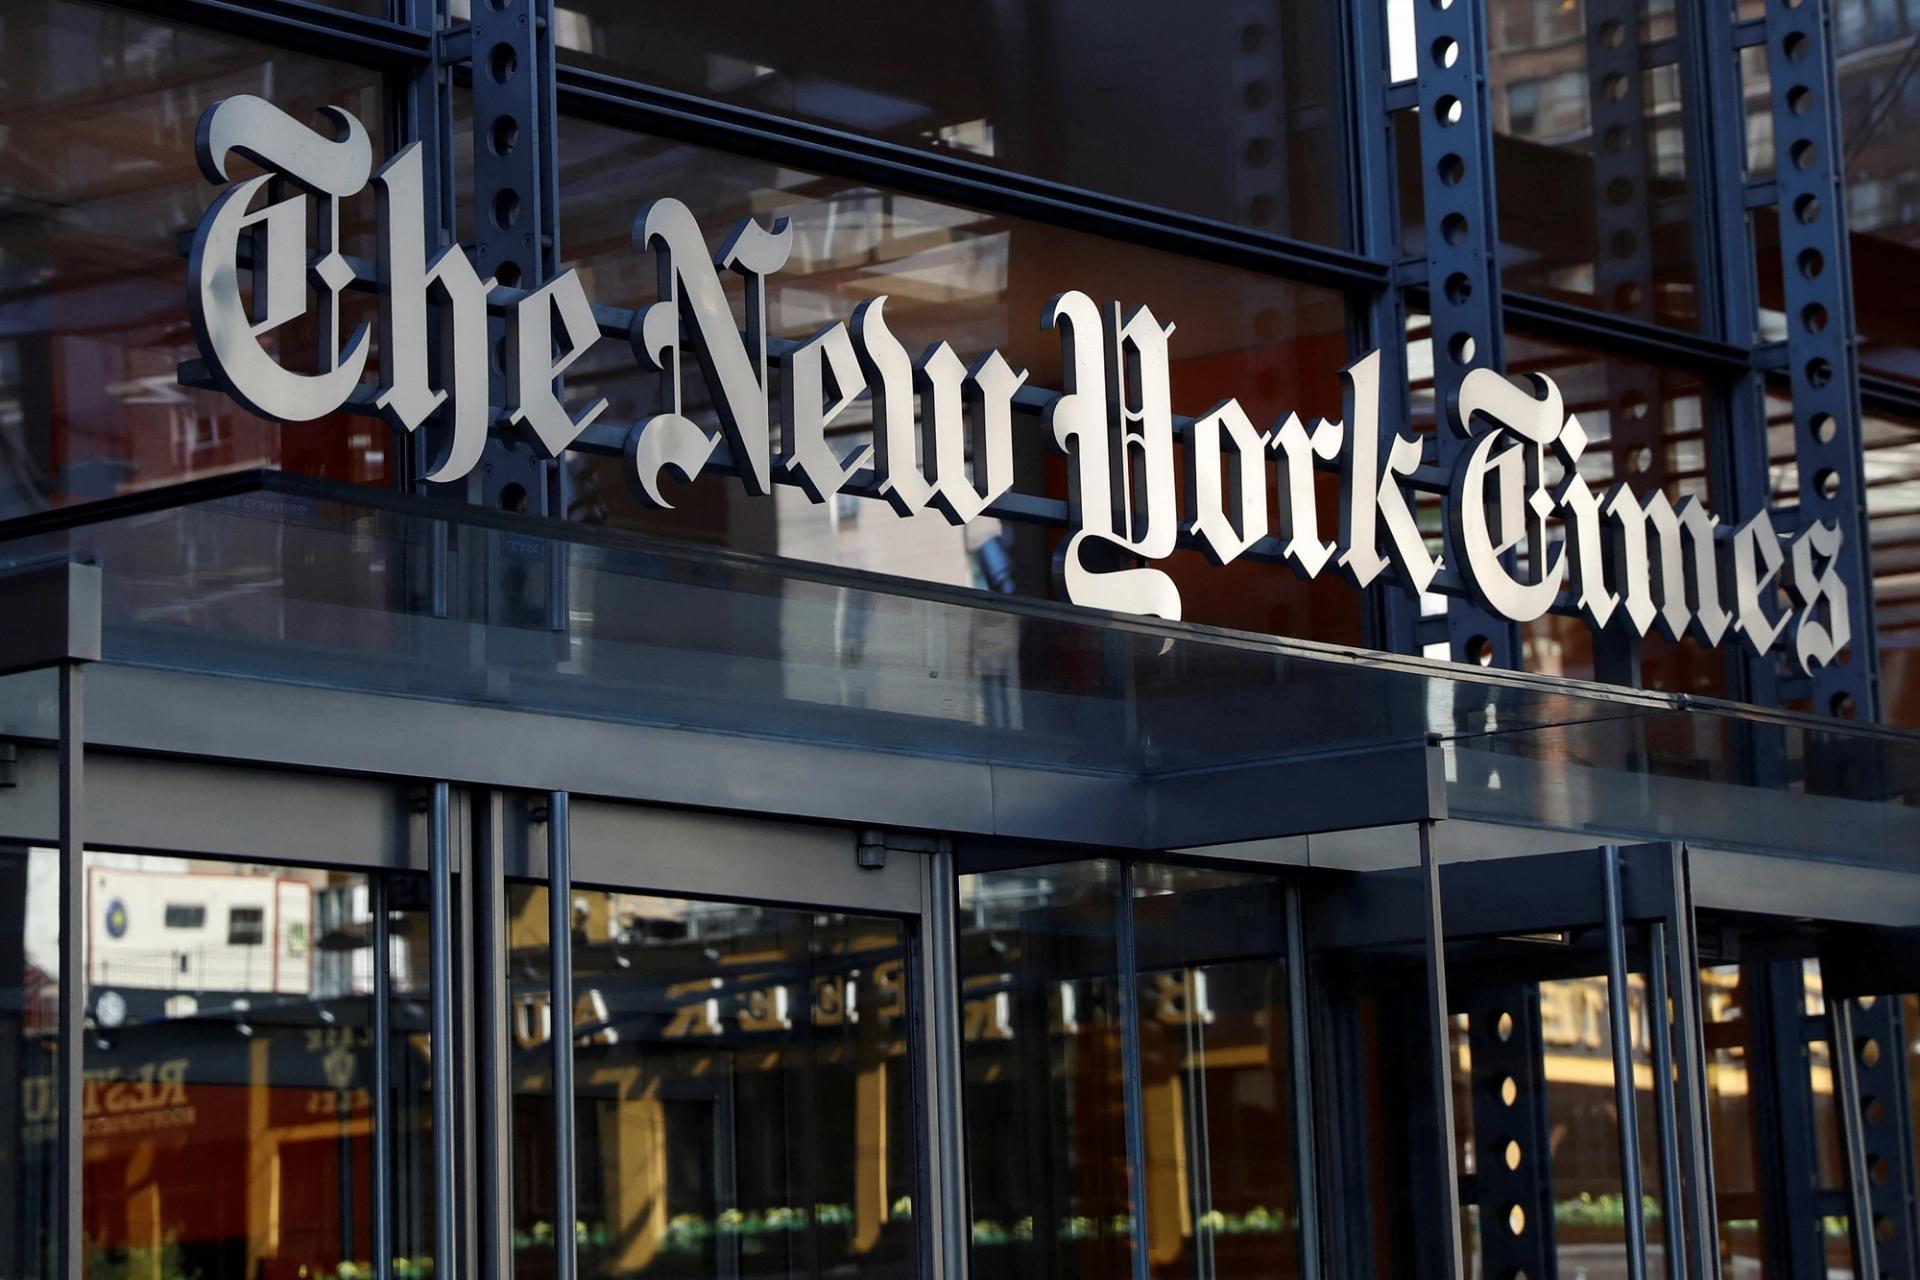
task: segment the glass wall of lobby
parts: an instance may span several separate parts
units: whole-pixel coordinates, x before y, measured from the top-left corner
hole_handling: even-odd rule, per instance
[[[1686,907],[1684,856],[1665,845],[1623,851],[1610,914],[1604,851],[1445,864],[1435,872],[1445,965],[1432,966],[1431,907],[1417,868],[1331,871],[941,841],[502,792],[399,787],[254,772],[294,821],[325,809],[330,829],[88,853],[82,1178],[86,1276],[201,1277],[424,1275],[775,1276],[951,1274],[1049,1276],[1437,1275],[1457,1238],[1466,1275],[1853,1275],[1863,1220],[1884,1274],[1907,1275],[1908,1221],[1875,1197],[1914,1183],[1912,946],[1867,927]],[[8,1053],[20,1066],[5,1208],[17,1275],[59,1275],[50,1237],[54,852],[28,833],[9,850]],[[566,946],[552,949],[551,850],[567,845]],[[555,1043],[555,954],[565,954],[573,1035]],[[571,1049],[571,1107],[554,1107],[560,1049]],[[433,1243],[447,1212],[463,1253],[442,1260]],[[445,896],[435,898],[432,846],[447,840]],[[435,1124],[451,1121],[451,1167],[437,1165]],[[1648,1241],[1646,1271],[1629,1267],[1637,1232]],[[498,916],[482,880],[498,868]]]

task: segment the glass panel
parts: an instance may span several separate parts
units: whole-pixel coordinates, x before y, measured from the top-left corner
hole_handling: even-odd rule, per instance
[[[1061,387],[1059,336],[1039,327],[1048,298],[1078,288],[1097,300],[1147,306],[1178,329],[1170,343],[1174,412],[1199,415],[1231,395],[1263,426],[1289,412],[1340,417],[1338,371],[1349,360],[1344,302],[1336,292],[1068,231],[569,119],[561,128],[563,245],[596,302],[640,307],[658,296],[654,257],[632,251],[632,228],[641,193],[680,198],[692,208],[716,248],[741,217],[793,220],[793,257],[768,283],[769,331],[803,340],[875,295],[888,294],[886,322],[911,352],[948,340],[967,361],[996,348],[1036,386]],[[733,479],[709,475],[691,487],[668,481],[672,512],[648,512],[631,495],[617,459],[577,457],[572,514],[577,519],[941,582],[1045,598],[1054,597],[1053,529],[983,519],[959,529],[931,510],[903,521],[886,503],[844,495],[816,506],[796,487],[780,486],[770,498],[749,497]],[[1277,566],[1243,561],[1218,569],[1193,550],[1161,562],[1179,583],[1188,620],[1358,645],[1364,636],[1362,597],[1327,573],[1307,584]],[[571,392],[611,399],[607,421],[632,422],[655,411],[660,378],[640,370],[624,345],[603,341],[568,374]],[[1023,421],[1015,431],[1016,491],[1065,498],[1068,468]],[[835,423],[848,450],[869,440],[866,394]],[[707,426],[716,421],[692,361],[683,372],[691,417]],[[1338,509],[1336,478],[1321,475],[1319,504],[1325,521]]]
[[[576,889],[573,938],[579,1265],[582,1277],[811,1276],[911,1277],[918,1270],[913,1192],[915,1153],[904,927],[898,920]],[[547,889],[539,885],[510,885],[511,1007],[516,1032],[514,1098],[514,1236],[518,1276],[548,1276],[553,1268],[554,1217]]]
[[[1488,12],[1489,66],[1504,284],[1509,288],[1545,295],[1606,311],[1690,329],[1699,326],[1682,131],[1680,78],[1677,65],[1641,66],[1644,47],[1672,33],[1671,5],[1646,13],[1629,0],[1493,0]]]
[[[1868,0],[1835,0],[1832,23],[1840,113],[1841,154],[1844,158],[1850,255],[1862,370],[1910,381],[1920,380],[1920,329],[1905,282],[1911,279],[1920,245],[1920,80],[1912,74],[1911,51],[1920,27],[1920,7],[1909,3],[1872,3]]]
[[[372,1271],[372,955],[367,879],[361,874],[214,862],[159,855],[90,852],[87,859],[84,1005],[87,1010],[84,1201],[89,1273],[233,1280],[289,1280]],[[399,1273],[431,1269],[431,1247],[423,1230],[430,1193],[424,1149],[424,1046],[396,1036],[395,1253]],[[422,991],[418,954],[397,944],[391,958],[396,984]],[[28,945],[52,953],[52,910]],[[259,928],[237,937],[227,926],[230,915],[256,919]]]
[[[1881,667],[1882,718],[1892,724],[1920,726],[1920,423],[1873,414],[1862,419],[1866,500],[1871,548],[1876,635]]]
[[[827,7],[756,2],[741,11],[688,0],[657,2],[639,22],[622,0],[575,0],[557,15],[556,39],[566,62],[1243,226],[1326,243],[1344,243],[1342,169],[1336,134],[1334,6],[1319,0],[1179,8],[1144,0],[1083,0],[1037,7],[971,0],[905,9],[881,0],[845,0]]]
[[[58,1191],[55,1157],[57,1102],[52,1093],[57,1037],[59,963],[57,858],[53,849],[0,846],[0,1079],[7,1083],[0,1091],[0,1272],[26,1280],[53,1280],[57,1273],[55,1201]]]
[[[1106,1277],[1128,1274],[1132,1247],[1132,1205],[1127,1171],[1121,1018],[1116,929],[1120,878],[1116,863],[1100,860],[961,876],[958,885],[965,1086],[974,1274],[1011,1277]]]
[[[1705,421],[1705,382],[1693,369],[1655,364],[1509,330],[1505,341],[1508,368],[1548,374],[1562,391],[1568,413],[1577,415],[1590,441],[1579,466],[1595,494],[1602,494],[1616,481],[1627,480],[1642,497],[1658,488],[1676,504],[1689,495],[1716,509],[1709,478],[1709,444]],[[1701,648],[1693,639],[1669,642],[1655,629],[1641,640],[1641,682],[1646,688],[1716,695],[1725,690],[1725,668],[1721,652]],[[1594,679],[1594,634],[1581,619],[1551,614],[1524,627],[1525,670]]]
[[[1144,1192],[1151,1263],[1155,1276],[1256,1280],[1298,1275],[1299,1202],[1294,1177],[1288,979],[1282,887],[1273,877],[1214,869],[1140,864],[1134,874],[1136,960],[1140,1018],[1142,1114],[1146,1161]]]
[[[961,760],[1031,764],[1120,778],[1124,803],[1141,803],[1165,772],[1439,740],[1461,769],[1448,772],[1450,813],[1556,824],[1617,838],[1621,822],[1660,813],[1660,837],[1908,867],[1920,842],[1920,735],[1697,701],[1682,711],[1666,696],[1557,684],[1468,666],[1062,611],[981,595],[894,587],[804,566],[696,554],[682,545],[446,504],[426,511],[409,499],[267,475],[192,503],[130,516],[85,510],[0,546],[0,565],[75,554],[103,565],[103,652],[110,662],[557,713]],[[0,681],[0,735],[47,740],[57,734],[50,672]],[[457,591],[437,609],[428,569],[437,553]],[[1763,740],[1787,772],[1757,779],[1747,766]],[[569,602],[560,618],[548,606],[554,591]],[[1663,798],[1650,810],[1649,777]],[[1815,812],[1799,797],[1827,797]]]
[[[1608,982],[1603,975],[1540,980],[1533,991],[1511,983],[1529,965],[1508,939],[1476,958],[1470,946],[1449,943],[1449,995],[1452,1006],[1473,1011],[1455,1015],[1455,1125],[1461,1141],[1460,1170],[1464,1178],[1496,1161],[1525,1178],[1524,1169],[1538,1168],[1551,1187],[1553,1222],[1534,1222],[1535,1205],[1522,1202],[1462,1205],[1470,1211],[1467,1246],[1481,1249],[1486,1274],[1505,1274],[1495,1264],[1538,1248],[1539,1233],[1551,1231],[1551,1251],[1559,1275],[1608,1274],[1625,1265],[1626,1219]],[[1627,981],[1641,1159],[1642,1209],[1648,1244],[1649,1276],[1665,1276],[1664,1225],[1661,1215],[1660,1153],[1644,975],[1630,972]],[[1550,1150],[1530,1151],[1514,1138],[1527,1136],[1525,1125],[1510,1131],[1487,1122],[1538,1107]],[[1527,1097],[1527,1040],[1536,1033],[1539,1040],[1539,1069],[1545,1099]],[[1475,1047],[1495,1062],[1479,1063]],[[1517,1058],[1506,1058],[1511,1043]]]
[[[198,355],[188,320],[177,234],[192,228],[217,193],[198,172],[193,140],[199,112],[217,100],[245,92],[262,95],[298,118],[311,119],[321,105],[337,104],[378,130],[383,110],[377,73],[266,48],[240,39],[71,0],[24,0],[0,12],[0,41],[10,53],[0,103],[7,125],[0,137],[0,318],[0,517],[221,471],[269,465],[360,482],[387,476],[386,432],[366,419],[334,418],[287,428],[254,418],[222,395],[179,389],[175,366]],[[369,252],[372,196],[351,203],[343,231],[350,252]],[[287,350],[311,355],[314,345],[295,323],[282,332]],[[372,318],[370,297],[352,299],[347,324]]]

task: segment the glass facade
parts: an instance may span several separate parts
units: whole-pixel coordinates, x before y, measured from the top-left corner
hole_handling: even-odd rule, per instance
[[[776,5],[527,0],[21,0],[0,20],[0,727],[0,1078],[0,1280],[964,1280],[1264,1280],[1288,1277],[1920,1277],[1920,874],[1920,566],[1920,341],[1904,257],[1920,223],[1916,9],[1857,0],[1364,0]],[[1450,485],[1488,437],[1461,404],[1481,368],[1565,409],[1532,477],[1517,450],[1491,459],[1491,503],[1534,484],[1539,537],[1498,529],[1503,572],[1584,562],[1539,616],[1509,624],[1462,563],[1477,496]],[[1070,608],[1088,502],[1071,436],[1085,343],[1101,347],[1115,529],[1139,528],[1170,465],[1170,551],[1102,561],[1098,573],[1163,569],[1180,613]],[[1016,370],[1005,492],[967,521],[887,485],[988,474],[987,393],[957,396],[966,442],[941,453],[939,359]],[[323,375],[363,326],[372,355],[340,410],[282,423],[244,409],[208,349],[242,330],[283,373]],[[221,284],[242,300],[228,328],[186,284],[223,185],[268,174]],[[1369,575],[1344,526],[1399,495],[1434,576]],[[1588,624],[1592,593],[1630,572],[1630,527],[1655,544],[1636,581],[1696,620]],[[288,177],[274,145],[337,158],[358,143],[330,106],[359,122],[384,195]],[[523,373],[546,355],[563,404],[606,407],[561,450],[540,448]],[[663,414],[715,449],[648,494],[642,425]],[[427,303],[411,348],[393,304],[392,230],[422,231]],[[285,138],[224,147],[209,108],[252,97],[288,116]],[[726,351],[734,329],[767,426],[766,457],[742,457]],[[1166,341],[1166,456],[1149,468],[1150,394],[1124,343]],[[425,477],[484,381],[472,471],[447,485]],[[845,486],[817,494],[798,458],[813,411]],[[907,370],[891,391],[854,317],[884,314]],[[1042,317],[1074,290],[1109,312],[1070,343]],[[670,198],[699,225],[668,259],[642,212]],[[1569,493],[1620,514],[1617,532],[1581,546]],[[1775,623],[1831,643],[1831,661],[1750,641]],[[1355,454],[1404,437],[1418,449],[1376,486]],[[846,345],[809,405],[796,355]],[[1203,427],[1230,401],[1247,421],[1216,458]],[[1225,557],[1206,491],[1226,524],[1267,533]],[[421,422],[386,384],[423,370]],[[572,331],[569,280],[594,308]]]

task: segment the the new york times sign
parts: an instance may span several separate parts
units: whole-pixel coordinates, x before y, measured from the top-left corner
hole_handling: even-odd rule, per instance
[[[1416,436],[1382,428],[1378,353],[1342,369],[1344,421],[1254,423],[1233,399],[1188,422],[1170,410],[1169,346],[1174,330],[1143,307],[1127,312],[1072,291],[1053,298],[1038,322],[1062,342],[1064,387],[1039,393],[996,351],[967,362],[943,341],[915,357],[890,330],[884,296],[860,304],[846,321],[769,353],[765,282],[788,261],[791,225],[742,221],[715,256],[683,203],[659,198],[637,212],[633,246],[658,260],[658,298],[637,308],[625,336],[637,361],[664,374],[659,410],[625,433],[628,480],[640,498],[663,507],[662,474],[696,477],[721,449],[749,494],[790,482],[821,503],[855,482],[905,516],[930,508],[958,526],[990,513],[1012,492],[1015,402],[1042,403],[1051,445],[1070,459],[1069,530],[1058,560],[1062,590],[1076,604],[1177,619],[1182,605],[1174,578],[1153,565],[1185,541],[1222,565],[1256,549],[1307,580],[1330,570],[1360,588],[1385,576],[1415,593],[1433,587],[1443,568],[1420,535],[1410,494],[1423,449]],[[182,379],[216,386],[259,415],[284,421],[315,420],[360,399],[408,433],[433,420],[440,446],[427,479],[453,481],[472,469],[491,430],[520,430],[551,456],[563,452],[608,406],[564,404],[558,379],[604,333],[575,271],[530,290],[500,289],[456,246],[428,257],[421,148],[410,145],[375,173],[366,129],[337,108],[327,137],[256,97],[234,97],[207,110],[198,133],[198,160],[209,181],[227,186],[201,221],[189,262],[190,311],[203,358]],[[1765,512],[1729,529],[1694,500],[1590,487],[1577,467],[1588,437],[1544,375],[1522,388],[1492,369],[1467,374],[1444,425],[1472,441],[1445,487],[1453,570],[1444,583],[1516,623],[1559,608],[1600,629],[1621,612],[1632,627],[1717,645],[1731,633],[1762,654],[1787,637],[1802,668],[1830,662],[1850,642],[1846,588],[1837,571],[1840,528],[1818,523],[1784,537]],[[371,187],[377,205],[375,279],[365,282],[337,248],[341,204]],[[340,337],[341,293],[354,285],[378,292],[379,385],[363,385],[371,344],[365,327]],[[316,372],[290,371],[274,355],[274,331],[311,316],[322,338]],[[863,392],[871,395],[872,443],[845,452],[829,428]],[[490,404],[488,309],[506,317],[505,405]],[[686,415],[682,357],[691,355],[716,413],[717,431]],[[1321,512],[1313,476],[1323,470],[1340,476],[1340,510]],[[742,277],[746,315],[734,315],[720,272]],[[267,173],[234,183],[226,165],[238,153]]]

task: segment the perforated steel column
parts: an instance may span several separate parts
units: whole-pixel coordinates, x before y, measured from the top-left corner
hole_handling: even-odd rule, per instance
[[[1467,438],[1454,429],[1448,409],[1468,368],[1478,365],[1505,368],[1496,244],[1492,128],[1487,94],[1484,5],[1473,0],[1414,0],[1422,172],[1426,221],[1427,267],[1435,380],[1437,461],[1450,474],[1469,446]],[[1447,631],[1452,658],[1515,669],[1521,665],[1519,627],[1462,599],[1448,600]],[[1449,548],[1449,563],[1461,562]]]
[[[1786,355],[1792,393],[1800,499],[1798,528],[1831,525],[1845,536],[1831,566],[1846,584],[1849,606],[1843,619],[1816,613],[1815,620],[1851,633],[1844,659],[1814,671],[1808,689],[1815,712],[1871,718],[1878,715],[1878,673],[1873,621],[1853,313],[1844,223],[1844,196],[1828,0],[1766,0],[1765,19],[1771,86],[1783,288],[1788,332]]]
[[[1846,1142],[1850,1200],[1856,1238],[1856,1273],[1894,1280],[1913,1280],[1920,1275],[1920,1217],[1914,1201],[1915,1159],[1909,1122],[1911,1103],[1906,1075],[1904,1018],[1897,998],[1883,994],[1870,1002],[1837,999],[1828,1005],[1833,1028],[1832,1053]]]
[[[1595,291],[1601,307],[1646,323],[1655,320],[1649,170],[1639,5],[1631,0],[1591,0],[1586,10],[1586,45],[1593,158]],[[1606,411],[1613,476],[1630,481],[1641,494],[1663,487],[1669,482],[1661,391],[1655,366],[1646,363],[1609,360],[1605,365]],[[1639,687],[1641,640],[1622,611],[1594,638],[1596,679]]]
[[[1469,1044],[1472,1064],[1471,1088],[1475,1141],[1475,1198],[1480,1208],[1481,1275],[1553,1275],[1556,1255],[1551,1178],[1551,1137],[1547,1115],[1538,985],[1529,983],[1476,992],[1469,1008]]]
[[[472,0],[471,72],[473,139],[473,258],[477,269],[507,287],[534,288],[553,277],[558,256],[557,141],[552,0]],[[518,431],[494,435],[468,483],[468,500],[490,506],[547,514],[563,514],[562,470]],[[505,322],[496,317],[491,324],[493,404],[505,404]]]

